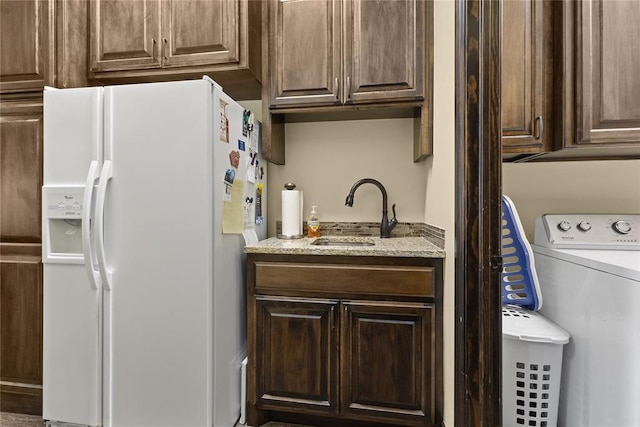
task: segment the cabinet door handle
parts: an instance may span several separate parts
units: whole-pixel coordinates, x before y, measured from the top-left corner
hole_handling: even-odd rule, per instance
[[[333,305],[331,308],[331,318],[332,330],[335,330],[335,308]]]
[[[345,330],[347,330],[349,329],[349,325],[348,310],[348,306],[346,305],[344,305],[344,324]]]
[[[168,40],[165,38],[163,38],[163,57],[164,61],[167,61],[167,56],[166,52]]]
[[[347,78],[347,96],[350,100],[351,98],[351,80],[349,76]]]
[[[544,127],[543,116],[537,116],[536,119],[536,139],[542,139],[544,130]]]
[[[156,39],[154,38],[152,38],[152,59],[155,60],[156,58]]]
[[[339,78],[336,77],[334,81],[334,88],[333,92],[336,99],[339,100],[340,95],[339,84]]]

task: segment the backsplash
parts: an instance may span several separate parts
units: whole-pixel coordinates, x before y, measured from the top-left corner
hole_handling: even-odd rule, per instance
[[[376,222],[321,222],[320,236],[379,236],[380,232],[380,223]],[[444,249],[445,233],[444,229],[425,223],[407,223],[399,222],[393,230],[391,234],[392,237],[424,237],[441,249]],[[282,221],[276,221],[276,233],[281,235],[282,229]],[[303,230],[306,230],[306,221],[303,224]]]

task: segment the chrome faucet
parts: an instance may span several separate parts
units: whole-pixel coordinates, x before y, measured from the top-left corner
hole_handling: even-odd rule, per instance
[[[389,222],[387,212],[387,192],[383,185],[377,180],[369,178],[365,178],[358,181],[353,185],[346,199],[345,205],[351,207],[353,206],[354,198],[354,194],[357,188],[363,184],[368,183],[376,185],[381,190],[383,199],[382,202],[382,218],[380,228],[380,238],[389,238],[392,230],[397,224],[395,208],[395,204],[392,205],[393,217]]]

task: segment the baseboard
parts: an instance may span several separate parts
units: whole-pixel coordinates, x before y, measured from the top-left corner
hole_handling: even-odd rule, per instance
[[[0,411],[21,414],[42,416],[42,388],[39,386],[34,386],[22,387],[18,385],[8,385],[2,384],[0,387]]]

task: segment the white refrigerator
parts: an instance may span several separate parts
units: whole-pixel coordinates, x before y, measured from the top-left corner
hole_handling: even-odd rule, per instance
[[[44,328],[43,417],[51,426],[72,424],[109,427],[180,426],[233,426],[240,414],[241,365],[246,353],[246,326],[242,231],[260,239],[266,237],[266,165],[260,156],[258,143],[259,123],[206,76],[202,80],[70,89],[46,89],[44,95],[44,175],[43,198]]]

